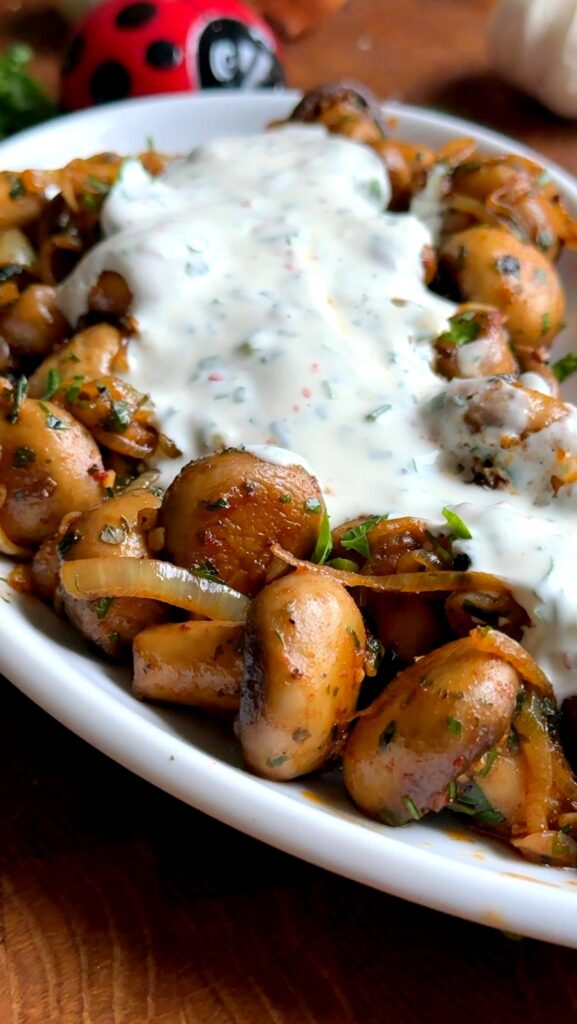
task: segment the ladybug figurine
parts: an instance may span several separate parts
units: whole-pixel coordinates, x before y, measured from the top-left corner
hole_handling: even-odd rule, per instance
[[[238,0],[167,0],[107,0],[90,12],[77,28],[66,55],[62,73],[62,106],[69,111],[130,97],[211,88],[234,88],[250,89],[281,86],[284,80],[277,42],[271,30],[257,14]]]

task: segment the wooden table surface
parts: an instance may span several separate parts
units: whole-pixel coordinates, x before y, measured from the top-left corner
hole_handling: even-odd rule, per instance
[[[0,1024],[382,1024],[556,1022],[577,1021],[577,953],[527,940],[515,941],[497,932],[416,907],[313,868],[247,838],[186,807],[124,771],[65,730],[0,679]],[[577,173],[577,125],[561,122],[492,78],[484,54],[484,31],[492,0],[351,0],[348,7],[313,35],[285,49],[289,84],[304,87],[345,76],[364,81],[378,93],[462,113],[523,138]],[[7,39],[26,38],[37,48],[36,70],[52,92],[56,90],[58,53],[64,37],[62,22],[39,0],[0,0],[0,50]]]

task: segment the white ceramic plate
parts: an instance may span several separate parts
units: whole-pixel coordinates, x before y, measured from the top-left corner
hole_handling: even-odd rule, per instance
[[[450,814],[399,830],[390,829],[361,817],[347,800],[336,774],[282,785],[259,780],[244,771],[232,730],[191,712],[164,710],[138,703],[130,694],[128,673],[98,661],[77,636],[34,599],[21,598],[0,581],[0,669],[31,698],[83,738],[150,782],[225,822],[304,859],[393,894],[491,926],[577,947],[577,872],[529,865],[500,845],[464,832]],[[0,146],[0,167],[7,169],[59,166],[75,156],[106,150],[129,153],[143,149],[150,135],[161,152],[182,152],[213,136],[261,130],[269,120],[288,111],[297,97],[285,94],[179,96],[123,103],[64,118],[17,136]],[[539,158],[511,141],[467,123],[424,110],[392,105],[386,110],[398,119],[398,136],[434,146],[461,135],[473,135],[489,151],[515,151]],[[561,170],[546,164],[570,203],[577,211],[577,182]],[[565,256],[564,277],[575,279],[577,260]],[[577,338],[577,298],[567,317]],[[0,561],[0,576],[5,576],[10,566]],[[563,347],[571,345],[571,326]]]

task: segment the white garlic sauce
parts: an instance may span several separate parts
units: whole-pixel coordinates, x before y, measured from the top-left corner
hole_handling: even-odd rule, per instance
[[[131,289],[138,336],[130,342],[128,380],[139,392],[152,394],[159,426],[181,448],[183,458],[159,464],[167,483],[188,460],[223,446],[244,445],[274,462],[304,462],[318,475],[334,526],[354,516],[386,513],[424,517],[441,530],[443,506],[453,507],[470,527],[473,539],[456,543],[477,569],[504,577],[532,620],[523,642],[551,677],[559,698],[577,692],[577,559],[571,539],[577,498],[569,486],[552,496],[549,472],[558,445],[577,452],[577,411],[535,435],[515,453],[508,489],[495,492],[464,480],[461,465],[470,456],[471,438],[463,413],[461,389],[483,388],[484,381],[447,383],[433,373],[431,340],[444,330],[455,306],[430,292],[423,282],[422,249],[433,241],[430,229],[414,214],[386,213],[391,190],[383,164],[370,149],[311,126],[290,126],[267,134],[218,140],[201,147],[153,180],[136,161],[127,161],[103,208],[104,241],[90,252],[60,288],[60,306],[73,325],[87,309],[88,292],[104,269],[121,273]],[[507,411],[510,429],[520,429],[526,414],[522,389],[517,389]],[[474,436],[475,443],[497,450],[490,428]],[[433,183],[422,206],[434,222]]]

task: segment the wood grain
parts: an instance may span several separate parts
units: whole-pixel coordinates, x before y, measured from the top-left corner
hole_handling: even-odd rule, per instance
[[[99,755],[35,707],[4,680],[0,685],[0,1024],[397,1024],[574,1022],[577,1018],[577,954],[527,940],[521,941],[405,903],[310,867],[230,830],[166,796]],[[378,93],[463,113],[523,138],[577,172],[577,126],[559,121],[492,78],[485,64],[483,34],[491,0],[353,0],[320,31],[285,50],[289,82],[300,87],[344,76],[364,81]],[[54,94],[57,83],[57,54],[64,44],[63,25],[41,0],[25,0],[16,12],[17,0],[1,0],[0,39],[30,38],[38,50],[36,70]]]

